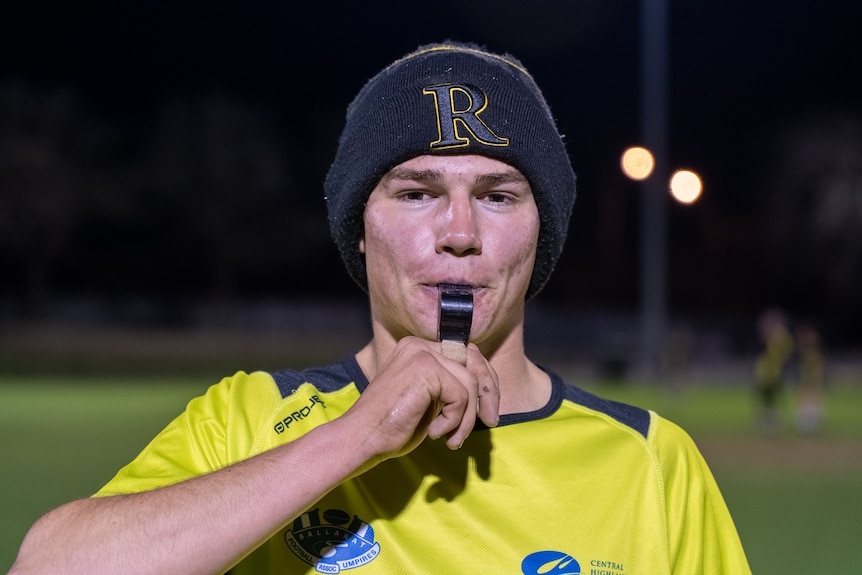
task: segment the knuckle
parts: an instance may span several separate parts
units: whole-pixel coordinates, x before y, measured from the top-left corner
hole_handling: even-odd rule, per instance
[[[421,370],[430,370],[440,363],[428,349],[418,349],[410,358],[410,362],[416,367]]]

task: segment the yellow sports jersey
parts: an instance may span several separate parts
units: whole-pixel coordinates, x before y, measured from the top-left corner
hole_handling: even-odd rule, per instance
[[[703,458],[685,431],[655,413],[598,398],[551,375],[553,394],[547,405],[539,411],[502,416],[498,428],[476,428],[460,450],[450,451],[443,442],[427,439],[407,456],[383,462],[370,471],[339,486],[233,568],[233,575],[338,573],[383,575],[484,573],[526,575],[750,574],[750,570],[729,511]],[[196,399],[96,496],[146,491],[210,472],[295,439],[347,411],[368,383],[352,355],[339,364],[302,371],[239,373],[216,384]],[[296,474],[313,473],[314,469],[297,469]]]

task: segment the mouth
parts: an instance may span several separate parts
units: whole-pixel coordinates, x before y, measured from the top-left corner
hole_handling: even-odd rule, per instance
[[[454,279],[432,283],[426,283],[425,286],[435,291],[439,294],[445,291],[452,291],[465,292],[474,294],[481,290],[482,286],[475,284],[463,279]]]
[[[466,283],[453,283],[443,282],[445,283],[440,283],[436,286],[442,295],[446,293],[453,294],[469,294],[471,295],[476,288],[470,284]]]

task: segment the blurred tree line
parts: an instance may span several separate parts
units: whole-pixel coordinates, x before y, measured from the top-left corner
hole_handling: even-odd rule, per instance
[[[321,181],[312,189],[302,184],[303,166],[313,165],[312,153],[287,139],[279,114],[270,107],[215,93],[169,96],[133,121],[96,114],[76,91],[64,88],[38,88],[9,81],[0,87],[0,255],[4,277],[0,293],[19,302],[23,315],[38,316],[55,295],[74,293],[109,298],[132,294],[143,297],[193,296],[227,300],[242,291],[259,289],[319,292],[328,282],[310,272],[339,268],[335,265],[316,266],[318,258],[336,258],[326,225]]]
[[[774,151],[767,156],[772,167],[762,199],[764,250],[767,255],[763,282],[767,292],[776,294],[775,302],[817,319],[817,309],[826,312],[837,331],[858,342],[862,336],[858,326],[862,316],[862,228],[862,118],[859,114],[842,111],[827,111],[789,124],[779,133]]]

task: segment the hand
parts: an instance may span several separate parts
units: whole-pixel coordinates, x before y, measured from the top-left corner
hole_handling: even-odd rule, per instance
[[[445,436],[449,449],[458,449],[473,430],[477,415],[487,426],[494,427],[499,421],[500,394],[498,377],[488,361],[474,344],[468,345],[466,367],[444,356],[440,343],[409,336],[400,340],[378,371],[358,401],[341,419],[350,424],[354,432],[364,436],[363,445],[372,450],[371,457],[374,463],[409,453],[427,436],[435,439]]]

